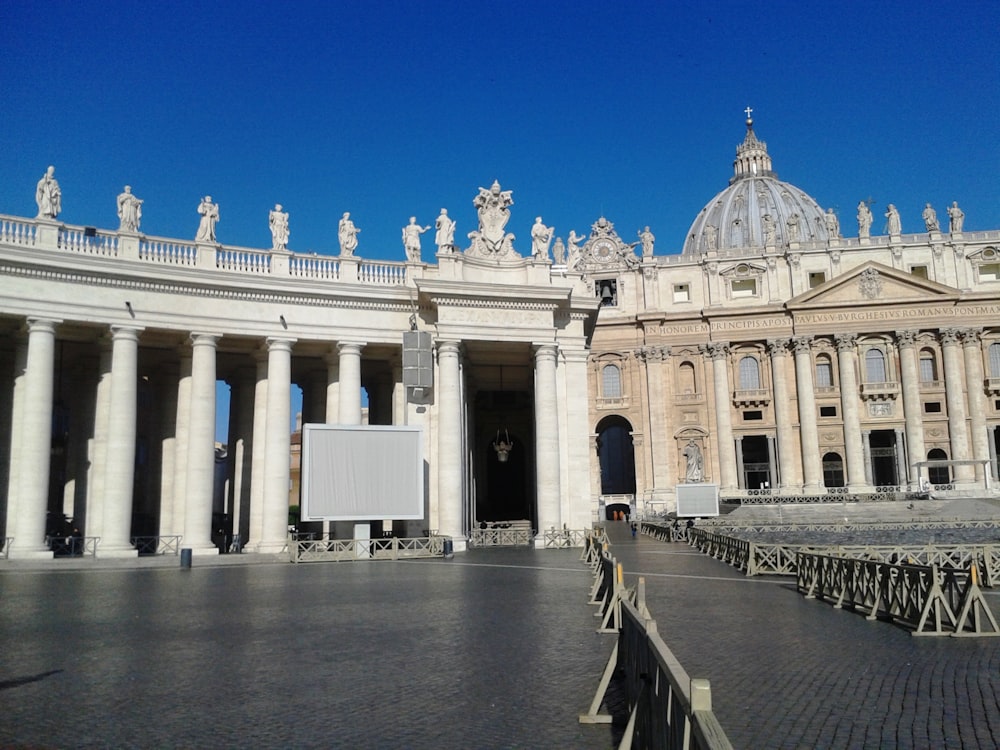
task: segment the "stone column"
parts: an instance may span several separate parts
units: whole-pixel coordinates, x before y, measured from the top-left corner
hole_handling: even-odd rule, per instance
[[[900,362],[902,397],[905,421],[906,453],[906,471],[900,478],[900,485],[907,481],[912,489],[916,489],[919,482],[919,476],[914,466],[915,462],[926,460],[926,453],[924,441],[918,365],[916,343],[916,332],[911,330],[896,331]]]
[[[838,361],[845,446],[845,459],[848,489],[852,492],[862,491],[868,483],[866,479],[869,469],[865,466],[863,441],[861,434],[859,410],[859,386],[857,378],[856,336],[852,334],[837,334],[835,338],[838,351]]]
[[[566,398],[564,404],[566,415],[566,435],[578,435],[579,439],[565,440],[567,464],[562,471],[566,481],[564,494],[569,500],[569,517],[562,520],[573,529],[589,529],[595,519],[596,503],[580,502],[581,498],[593,498],[590,477],[590,452],[592,441],[585,438],[590,432],[590,423],[588,410],[587,355],[586,350],[561,348],[565,369]]]
[[[192,351],[189,427],[186,467],[184,532],[182,546],[193,550],[194,554],[218,554],[218,549],[211,541],[214,483],[215,450],[216,372],[216,344],[218,336],[205,333],[193,333],[191,337]]]
[[[264,501],[265,493],[264,488],[268,393],[268,354],[262,347],[255,352],[255,378],[253,402],[253,434],[251,446],[250,492],[249,525],[246,541],[246,548],[254,550],[263,538]]]
[[[339,423],[345,425],[361,425],[361,354],[364,344],[355,342],[342,342],[338,344],[339,360]]]
[[[138,379],[138,339],[141,329],[112,326],[111,385],[103,506],[104,510],[99,553],[101,557],[137,557],[138,553],[130,542],[135,464]]]
[[[175,472],[170,507],[161,507],[161,534],[183,535],[185,527],[187,475],[187,460],[190,431],[192,370],[192,359],[190,347],[186,345],[179,354],[180,371],[177,386],[175,437],[174,443],[175,455],[174,462]]]
[[[874,486],[873,475],[873,471],[871,447],[870,438],[871,430],[863,430],[861,434],[862,442],[862,450],[865,473],[865,484]]]
[[[174,363],[162,365],[160,374],[155,380],[157,391],[157,398],[160,403],[158,438],[160,457],[160,481],[159,488],[160,496],[158,534],[163,535],[170,535],[175,532],[172,526],[174,491],[174,484],[176,477],[176,451],[177,407],[179,372]]]
[[[559,510],[560,498],[560,469],[558,408],[556,394],[557,385],[556,378],[558,347],[553,344],[542,344],[534,346],[535,370],[535,426],[538,528],[537,546],[544,546],[544,531],[562,526]]]
[[[16,508],[18,504],[19,479],[21,468],[20,458],[21,452],[21,429],[24,404],[28,346],[26,340],[18,340],[13,359],[10,422],[9,436],[10,440],[7,482],[7,502],[5,510],[6,527],[4,537],[16,537]]]
[[[904,443],[904,430],[896,427],[895,432],[895,446],[897,470],[897,484],[905,488],[907,475],[906,470],[906,459]]]
[[[252,474],[253,436],[255,416],[255,403],[254,394],[257,370],[241,366],[231,384],[233,404],[231,409],[234,418],[231,423],[234,428],[229,437],[229,449],[232,462],[232,472],[233,480],[231,509],[234,534],[238,534],[241,547],[245,546],[249,536],[251,499]]]
[[[789,398],[786,377],[786,367],[788,348],[788,339],[772,339],[767,342],[770,358],[777,439],[778,484],[772,479],[772,489],[776,492],[793,487],[797,491],[801,489],[802,480],[796,469],[794,458],[794,443],[791,414],[791,402]]]
[[[971,458],[969,446],[964,390],[966,384],[962,371],[962,364],[959,349],[959,329],[948,329],[940,332],[943,352],[946,398],[951,449],[950,459],[958,460]],[[970,483],[974,481],[975,475],[974,467],[969,465],[954,466],[955,483]]]
[[[734,443],[736,459],[736,473],[738,486],[743,489],[752,489],[747,486],[744,462],[743,449],[743,436],[735,438]]]
[[[722,490],[733,490],[738,487],[736,472],[736,458],[731,419],[731,403],[729,383],[728,360],[729,350],[728,343],[715,342],[707,344],[707,352],[712,361],[716,415],[716,439],[720,476],[719,484]]]
[[[291,417],[290,408],[291,368],[291,352],[295,339],[268,338],[267,342],[268,350],[267,379],[267,410],[265,436],[263,517],[261,538],[256,548],[258,552],[279,553],[286,543],[289,500]]]
[[[984,390],[984,374],[981,343],[981,329],[966,329],[961,332],[962,337],[970,420],[971,439],[973,458],[980,460],[989,460],[989,435],[986,422],[987,406]],[[976,477],[985,480],[980,471],[990,472],[988,466],[974,467]]]
[[[340,418],[339,407],[339,394],[340,388],[339,377],[339,356],[336,352],[331,350],[325,357],[327,368],[326,413],[326,423],[331,424],[337,424]]]
[[[798,411],[800,430],[801,456],[803,471],[803,493],[820,493],[823,489],[822,460],[819,449],[813,367],[811,355],[811,347],[812,337],[800,336],[792,340],[794,350]]]
[[[667,434],[664,424],[667,408],[664,402],[663,373],[664,360],[670,355],[670,347],[647,347],[642,350],[645,358],[648,398],[649,438],[652,462],[652,489],[657,490],[665,489],[669,480],[669,468],[667,456]]]
[[[55,351],[55,327],[59,321],[29,317],[28,322],[28,347],[24,380],[24,396],[19,434],[19,481],[17,503],[12,512],[16,536],[9,552],[10,559],[50,558],[52,554],[44,543],[51,451]]]
[[[463,459],[461,425],[462,404],[459,361],[461,350],[460,341],[438,341],[438,363],[439,375],[437,388],[438,410],[438,498],[438,533],[460,540],[463,547],[465,540],[462,527],[462,506],[463,498],[462,463]]]
[[[779,485],[779,470],[776,464],[776,452],[775,447],[776,438],[771,435],[767,435],[767,443],[769,466],[768,470],[769,486],[773,491],[777,492]]]
[[[94,399],[94,424],[90,466],[88,473],[87,506],[85,531],[88,536],[103,537],[103,525],[106,471],[108,448],[112,372],[112,353],[110,340],[105,336],[101,336],[99,343],[100,351],[98,376]]]

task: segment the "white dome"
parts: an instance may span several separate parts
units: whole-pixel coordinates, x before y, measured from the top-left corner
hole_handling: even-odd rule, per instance
[[[823,212],[815,200],[799,188],[779,180],[773,171],[765,143],[757,139],[752,128],[752,120],[747,119],[747,137],[738,148],[734,168],[735,173],[728,187],[713,198],[696,217],[686,237],[683,254],[694,254],[771,245],[784,248],[791,241],[808,242],[829,240],[829,234]],[[772,226],[773,237],[765,241],[768,226]]]

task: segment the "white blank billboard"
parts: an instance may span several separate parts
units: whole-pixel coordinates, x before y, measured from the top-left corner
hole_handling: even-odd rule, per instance
[[[719,500],[718,485],[705,483],[676,484],[677,506],[677,517],[707,517],[719,515]]]
[[[305,424],[302,429],[301,484],[302,493],[300,515],[303,521],[352,521],[385,519],[418,520],[423,518],[423,463],[421,430],[417,427],[391,426],[355,426],[316,424]]]

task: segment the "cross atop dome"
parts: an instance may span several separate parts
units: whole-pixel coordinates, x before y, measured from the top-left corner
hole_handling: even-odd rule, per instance
[[[734,162],[734,175],[730,180],[730,185],[741,179],[756,177],[778,177],[773,171],[770,157],[765,142],[758,140],[753,130],[752,109],[748,105],[744,111],[747,116],[746,123],[747,131],[744,141],[737,148],[737,156]]]

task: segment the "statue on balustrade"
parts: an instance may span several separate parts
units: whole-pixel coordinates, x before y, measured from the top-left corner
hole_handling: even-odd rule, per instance
[[[36,201],[39,212],[37,218],[46,218],[55,219],[61,210],[61,190],[57,181],[54,177],[55,166],[49,166],[43,176],[37,184],[36,193]]]
[[[416,218],[411,216],[408,224],[402,230],[402,239],[407,260],[412,261],[421,261],[421,248],[420,235],[430,229],[430,226],[422,227],[416,223]]]
[[[682,452],[686,462],[686,471],[685,478],[687,482],[702,482],[704,479],[704,465],[703,456],[700,448],[691,438],[688,442]]]
[[[577,235],[575,231],[571,229],[568,238],[568,243],[567,254],[568,252],[567,267],[570,269],[574,268],[581,256],[581,249],[577,244],[586,240],[586,235]]]
[[[925,223],[925,227],[928,232],[939,231],[940,228],[936,212],[928,201],[922,213],[922,217]]]
[[[494,181],[490,189],[479,187],[479,193],[473,201],[479,220],[479,229],[468,234],[473,243],[468,252],[489,257],[503,256],[513,252],[512,242],[514,235],[504,231],[510,216],[509,208],[513,203],[512,190],[502,191],[498,181]]]
[[[561,237],[557,237],[552,249],[553,253],[554,265],[564,265],[566,261],[566,249],[563,241]]]
[[[786,221],[789,242],[798,242],[800,239],[800,218],[797,213],[793,213]]]
[[[840,238],[840,229],[839,220],[832,208],[828,208],[823,218],[829,239],[836,239]]]
[[[449,217],[445,208],[442,208],[435,224],[436,229],[435,242],[438,248],[438,253],[448,253],[453,251],[454,243],[455,221]]]
[[[219,218],[219,206],[213,203],[211,196],[205,196],[198,208],[198,212],[201,216],[199,225],[195,239],[198,242],[216,242],[216,237],[215,228]]]
[[[776,240],[776,226],[773,218],[769,213],[762,216],[762,226],[763,242],[765,246],[771,246],[775,244]]]
[[[873,222],[873,216],[868,204],[863,200],[859,202],[857,210],[857,218],[859,230],[858,237],[864,239],[870,237],[870,229]]]
[[[545,226],[542,222],[542,217],[537,217],[531,230],[532,244],[532,256],[548,259],[549,249],[553,235],[553,228]]]
[[[655,238],[648,225],[643,230],[637,233],[640,240],[642,251],[642,257],[652,257],[654,253],[654,246]]]
[[[350,212],[345,212],[340,221],[338,227],[338,238],[340,246],[340,255],[343,257],[352,257],[358,245],[357,235],[362,230],[358,229],[350,218]]]
[[[139,228],[142,212],[142,206],[143,200],[137,198],[131,191],[131,186],[125,185],[123,191],[117,198],[117,209],[120,222],[119,231],[136,232]]]
[[[957,201],[953,201],[952,206],[947,209],[949,220],[949,231],[952,233],[960,233],[963,231],[963,227],[965,214],[958,206]]]
[[[286,251],[290,235],[289,226],[289,213],[283,212],[281,204],[276,204],[274,208],[269,214],[269,225],[272,236],[272,250],[277,251]]]
[[[886,212],[884,215],[887,220],[887,233],[890,235],[899,235],[901,232],[901,221],[899,213],[894,204],[889,204]]]

